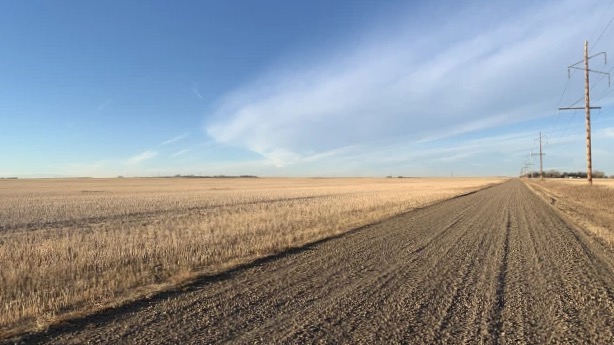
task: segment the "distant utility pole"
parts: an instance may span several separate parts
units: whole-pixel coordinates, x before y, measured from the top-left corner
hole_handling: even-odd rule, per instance
[[[527,164],[525,161],[525,165],[529,166],[530,170],[529,175],[530,178],[533,178],[533,168],[532,166],[534,165],[532,157],[532,155],[533,157],[532,150],[530,151],[529,160]]]
[[[526,160],[523,166],[523,171],[524,171],[523,175],[526,175],[527,178],[531,178],[530,167],[531,164],[527,163],[527,161]]]
[[[535,139],[535,141],[539,141],[539,154],[533,154],[531,150],[531,156],[539,156],[540,158],[540,179],[543,180],[543,157],[545,154],[542,149],[542,140],[544,137],[540,131],[538,139]]]
[[[585,80],[585,107],[571,107],[559,108],[559,110],[572,110],[585,109],[586,117],[586,141],[587,163],[587,178],[589,185],[592,185],[592,166],[591,143],[590,111],[592,109],[601,109],[601,107],[590,107],[590,95],[589,72],[603,74],[608,76],[608,84],[610,84],[610,74],[605,72],[593,70],[589,70],[589,60],[594,57],[603,54],[605,64],[607,64],[607,55],[605,52],[601,52],[589,57],[588,54],[588,41],[585,41],[584,46],[584,59],[572,65],[568,66],[568,78],[571,78],[570,71],[572,69],[577,69],[584,70]],[[576,67],[583,62],[584,64],[584,68]]]

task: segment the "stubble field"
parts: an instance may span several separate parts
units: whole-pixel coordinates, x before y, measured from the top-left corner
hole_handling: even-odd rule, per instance
[[[177,286],[203,274],[213,274],[295,247],[344,232],[364,225],[503,181],[494,179],[124,179],[0,180],[0,337],[41,329],[65,319],[87,314]]]
[[[574,223],[585,229],[598,240],[604,242],[610,246],[614,246],[614,179],[593,179],[593,186],[589,186],[586,179],[547,179],[543,181],[526,179],[525,181],[529,187],[546,201],[558,209]]]
[[[587,186],[588,182],[585,178],[579,179],[562,179],[558,178],[556,179],[546,179],[544,181],[557,183],[562,185],[579,186]],[[598,186],[602,186],[612,188],[614,188],[614,179],[593,179],[593,185]]]

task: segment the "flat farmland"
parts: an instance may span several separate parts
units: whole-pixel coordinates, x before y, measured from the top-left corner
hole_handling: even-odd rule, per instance
[[[574,186],[586,186],[588,183],[585,178],[581,179],[570,179],[554,178],[552,179],[545,179],[545,181],[553,182],[563,184]],[[593,184],[597,186],[602,186],[612,188],[614,188],[614,179],[609,179],[593,179]]]
[[[0,180],[0,336],[5,337],[31,331],[39,331],[64,320],[86,315],[179,286],[199,276],[216,274],[246,263],[391,217],[418,208],[502,182],[502,179],[259,179],[146,178],[142,179],[80,179]]]
[[[203,344],[219,343],[260,344],[346,343],[355,344],[613,344],[614,337],[614,248],[589,230],[575,224],[537,188],[551,188],[549,183],[541,184],[515,179],[486,188],[408,211],[371,224],[212,276],[204,276],[178,288],[54,326],[45,331],[13,338],[7,341],[20,344]],[[599,187],[586,192],[586,198],[601,198]]]

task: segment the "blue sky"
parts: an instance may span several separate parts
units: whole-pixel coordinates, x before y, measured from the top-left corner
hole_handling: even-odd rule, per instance
[[[564,170],[585,171],[584,112],[558,112],[557,107],[571,105],[583,97],[583,77],[580,71],[568,79],[567,66],[582,59],[583,42],[588,39],[592,54],[602,51],[614,54],[614,4],[609,0],[537,1],[311,1],[103,1],[2,1],[0,9],[0,176],[38,177],[83,176],[152,176],[177,174],[287,176],[384,176],[389,175],[450,176],[517,175],[541,131],[548,137],[544,167]],[[593,112],[593,138],[594,168],[614,175],[614,88],[597,74],[591,76],[593,104],[604,108]],[[607,71],[612,68],[596,57],[590,67]]]

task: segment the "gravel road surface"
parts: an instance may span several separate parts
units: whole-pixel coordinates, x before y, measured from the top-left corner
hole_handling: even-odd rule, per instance
[[[180,291],[171,292],[52,329],[45,333],[22,338],[27,343],[74,344],[103,343],[115,344],[292,343],[312,343],[507,344],[511,343],[530,344],[575,343],[614,344],[614,257],[612,251],[565,222],[554,209],[537,197],[519,180],[512,181],[408,213],[362,229],[211,278],[205,278]]]

